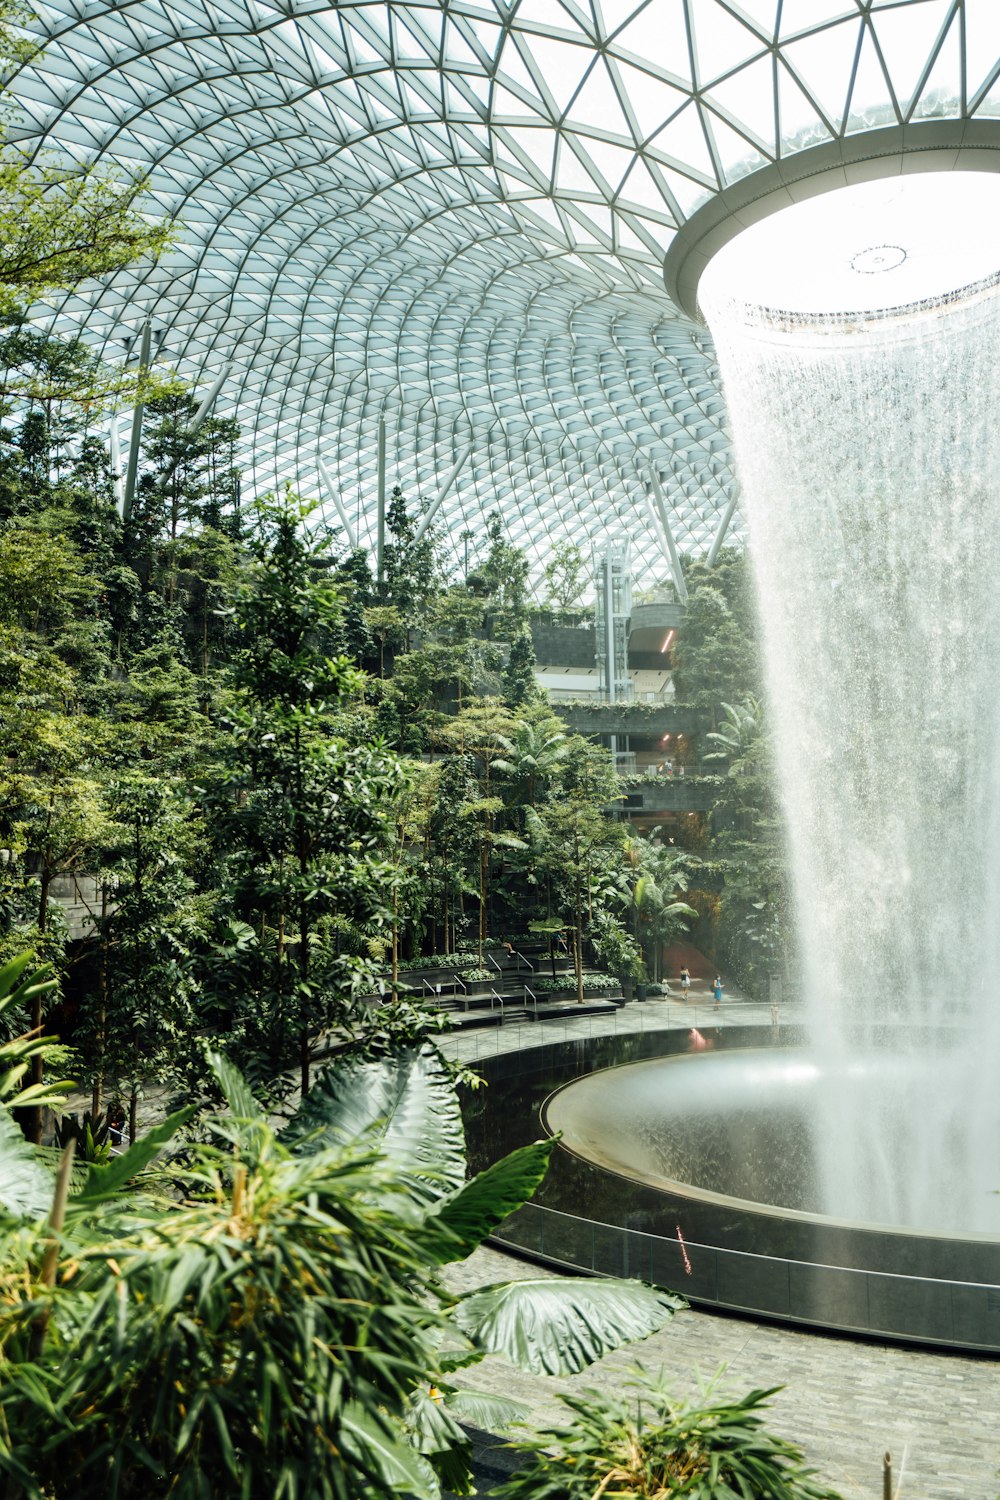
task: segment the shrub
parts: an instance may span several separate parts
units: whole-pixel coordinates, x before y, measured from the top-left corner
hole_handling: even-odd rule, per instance
[[[495,1493],[496,1500],[593,1500],[597,1496],[658,1500],[681,1494],[689,1500],[720,1500],[724,1495],[752,1500],[840,1500],[836,1493],[814,1479],[814,1471],[804,1467],[800,1449],[767,1431],[760,1414],[779,1388],[752,1391],[741,1400],[714,1402],[709,1389],[701,1406],[677,1403],[660,1375],[639,1369],[619,1394],[604,1395],[593,1390],[560,1398],[574,1415],[569,1426],[543,1430],[511,1445],[531,1456],[527,1465]]]

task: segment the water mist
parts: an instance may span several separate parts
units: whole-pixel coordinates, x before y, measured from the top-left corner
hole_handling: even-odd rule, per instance
[[[771,247],[755,262],[750,229],[716,258],[701,283],[701,304],[718,349],[756,571],[771,720],[788,833],[810,1033],[828,1085],[817,1093],[815,1128],[823,1212],[842,1218],[955,1232],[1000,1230],[1000,995],[1000,296],[996,279],[1000,181],[978,176],[971,194],[994,231],[956,221],[943,197],[963,187],[936,173],[921,205],[919,179],[902,179],[887,207],[876,183],[842,191],[776,216]],[[941,222],[947,225],[943,251],[931,242]]]

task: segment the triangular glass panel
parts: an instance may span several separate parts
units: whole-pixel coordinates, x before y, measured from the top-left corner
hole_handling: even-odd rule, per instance
[[[424,7],[415,16],[403,5],[393,5],[392,12],[394,54],[399,60],[411,58],[419,59],[430,57],[435,60],[440,52],[443,26],[443,17],[440,11]]]
[[[976,110],[976,117],[991,118],[991,119],[1000,117],[1000,78],[998,78],[987,91],[979,103]]]
[[[962,83],[962,74],[959,24],[956,18],[948,31],[911,115],[914,119],[934,117],[954,118],[959,114]]]
[[[587,70],[593,61],[591,48],[536,35],[530,38],[531,54],[539,79],[535,86],[538,92],[548,91],[555,103],[557,111],[562,115],[579,87]]]
[[[777,18],[780,7],[777,0],[739,0],[735,7],[753,23],[757,31],[769,41],[773,41],[777,32]]]
[[[559,193],[571,196],[578,192],[593,194],[601,194],[602,190],[571,146],[570,141],[564,137],[561,141],[557,161],[554,184]]]
[[[590,9],[594,12],[595,21],[604,37],[610,36],[636,12],[643,0],[591,0]]]
[[[808,92],[815,98],[838,129],[844,116],[852,70],[860,36],[862,23],[856,18],[782,47],[782,58],[802,81]]]
[[[495,120],[531,120],[537,118],[534,110],[519,97],[500,84],[495,84],[492,93],[492,115]]]
[[[506,36],[501,26],[477,17],[467,17],[455,18],[456,25],[459,21],[471,29],[488,55],[492,58],[496,56]]]
[[[689,102],[691,96],[637,68],[625,63],[615,63],[615,69],[619,75],[629,103],[637,122],[640,139],[644,140],[654,135],[668,119],[675,115]]]
[[[583,85],[573,100],[568,111],[568,119],[574,124],[593,127],[618,135],[626,140],[630,139],[630,131],[616,90],[602,59],[597,59]]]
[[[666,235],[672,234],[672,229],[658,221],[648,222],[635,215],[619,211],[617,217],[622,223],[626,224],[638,242],[645,247],[647,251],[656,256],[661,257]],[[679,222],[683,216],[679,214],[671,216]],[[668,170],[664,168],[664,176],[669,176]]]
[[[554,203],[546,197],[520,201],[517,205],[519,211],[528,211],[539,218],[557,234],[560,243],[565,243],[567,237],[566,226]]]
[[[969,101],[974,100],[978,91],[1000,62],[1000,7],[995,0],[965,0],[965,29]]]
[[[503,48],[496,74],[497,79],[502,79],[521,86],[534,97],[538,97],[539,91],[537,83],[529,71],[522,54],[530,51],[526,39],[522,38],[517,45],[512,37]]]
[[[786,67],[779,63],[778,76],[780,143],[782,154],[787,154],[789,150],[800,150],[824,140],[830,139],[830,130],[818,112],[815,104],[808,97],[799,83]]]
[[[622,186],[618,197],[624,203],[633,204],[657,213],[670,212],[670,207],[654,178],[640,157],[635,163]]]
[[[848,120],[849,132],[894,122],[896,116],[891,104],[889,87],[870,32],[866,26],[863,36],[859,60],[849,107]]]
[[[773,63],[771,53],[712,87],[704,101],[709,105],[717,104],[722,113],[730,115],[736,124],[747,127],[748,132],[760,141],[766,153],[773,156],[775,152],[775,112]]]
[[[649,154],[659,161],[661,153],[683,167],[691,167],[696,174],[702,174],[714,183],[716,179],[715,167],[707,143],[697,105],[691,102],[649,143]]]
[[[953,9],[952,0],[919,0],[903,9],[883,10],[872,13],[872,23],[900,110],[905,113],[912,99],[925,66],[939,37],[943,24]]]
[[[443,35],[443,56],[446,63],[468,63],[479,64],[478,56],[459,28],[454,18],[450,18]]]
[[[635,151],[633,147],[622,147],[601,141],[590,136],[581,140],[581,145],[600,172],[613,193],[617,191],[623,179],[635,160]]]
[[[710,188],[666,166],[660,166],[659,169],[682,214],[688,216],[711,196],[716,189],[714,185]]]
[[[592,225],[594,236],[600,241],[606,241],[610,247],[612,235],[611,211],[596,204],[588,203],[574,206],[573,214],[581,228],[580,238],[585,238]]]
[[[650,253],[649,247],[646,243],[631,227],[620,214],[615,214],[615,237],[618,248],[623,251],[631,251],[646,255]]]
[[[356,59],[362,62],[386,62],[386,57],[384,53],[376,49],[372,42],[355,27],[348,24],[345,27],[346,38]],[[388,43],[385,50],[388,51]]]
[[[692,82],[688,36],[683,0],[652,0],[626,25],[617,32],[611,44],[612,53],[621,50],[642,59],[654,62],[657,67],[673,75],[688,85]]]
[[[710,116],[712,132],[723,167],[725,182],[730,183],[736,181],[765,165],[771,157],[761,152],[758,146],[744,137],[716,116]]]
[[[759,54],[763,44],[756,34],[740,22],[716,0],[690,0],[695,34],[698,80],[704,86]]]
[[[548,127],[542,126],[536,128],[522,127],[507,127],[502,131],[506,139],[515,149],[515,157],[520,151],[522,167],[543,190],[548,190],[551,182],[555,148],[558,137],[555,131]]]
[[[516,19],[519,25],[532,23],[561,28],[565,30],[570,23],[570,18],[564,8],[555,0],[520,0],[517,9]]]

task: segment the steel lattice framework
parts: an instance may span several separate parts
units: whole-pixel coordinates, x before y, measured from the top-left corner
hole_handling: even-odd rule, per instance
[[[421,0],[400,4],[352,0],[55,0],[39,12],[45,51],[15,82],[23,117],[14,134],[73,156],[149,171],[152,205],[182,222],[181,247],[166,260],[84,288],[57,308],[56,320],[118,350],[148,316],[165,331],[163,354],[202,390],[231,362],[216,410],[241,420],[258,485],[285,481],[329,499],[318,473],[323,460],[363,543],[372,539],[379,417],[384,415],[388,480],[427,504],[458,466],[440,514],[454,538],[499,506],[514,540],[540,561],[555,540],[648,535],[646,487],[655,468],[679,548],[706,549],[734,490],[725,415],[709,336],[673,303],[663,284],[663,256],[690,215],[741,180],[824,144],[929,120],[976,121],[1000,115],[1000,7],[995,0]],[[650,545],[635,548],[651,578],[666,566]]]

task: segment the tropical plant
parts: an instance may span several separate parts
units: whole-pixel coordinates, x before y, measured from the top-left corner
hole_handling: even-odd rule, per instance
[[[648,974],[655,983],[663,979],[663,949],[687,930],[687,921],[697,916],[695,909],[678,897],[686,890],[688,857],[677,849],[654,842],[641,842],[634,846],[638,872],[634,890],[634,906],[637,932],[642,948]]]
[[[545,1278],[486,1288],[457,1299],[443,1290],[437,1268],[466,1255],[534,1190],[545,1170],[553,1141],[522,1148],[466,1183],[462,1118],[443,1058],[426,1046],[369,1063],[347,1058],[324,1072],[286,1130],[276,1133],[240,1075],[219,1055],[208,1059],[228,1108],[203,1122],[209,1137],[124,1191],[192,1112],[184,1110],[108,1165],[95,1165],[67,1203],[63,1231],[9,1220],[0,1224],[0,1470],[8,1493],[29,1500],[127,1500],[151,1490],[185,1500],[307,1495],[320,1500],[376,1500],[405,1493],[415,1500],[438,1500],[442,1485],[469,1494],[469,1450],[459,1417],[501,1427],[519,1413],[516,1404],[455,1390],[449,1375],[490,1353],[504,1353],[535,1372],[566,1372],[662,1325],[682,1300],[640,1283]],[[54,1244],[60,1254],[51,1285],[35,1269]]]
[[[55,1038],[40,1035],[40,1023],[35,1023],[31,1029],[0,1044],[0,1104],[6,1109],[58,1105],[74,1085],[69,1081],[33,1082],[22,1088],[23,1079],[38,1058],[55,1062],[66,1057],[66,1051]],[[42,996],[55,988],[56,980],[49,965],[33,968],[33,954],[27,953],[18,956],[0,968],[0,1016],[4,1019],[37,1015]]]
[[[494,1492],[497,1500],[623,1500],[664,1500],[677,1495],[699,1500],[839,1500],[837,1495],[805,1465],[799,1448],[768,1431],[761,1414],[781,1387],[753,1391],[737,1401],[718,1398],[710,1387],[697,1405],[677,1400],[662,1375],[639,1368],[619,1392],[606,1394],[591,1390],[559,1397],[573,1415],[568,1425],[546,1428],[511,1444],[529,1459],[510,1481]]]

